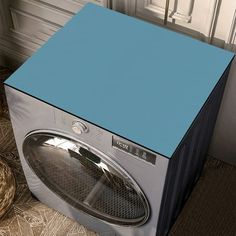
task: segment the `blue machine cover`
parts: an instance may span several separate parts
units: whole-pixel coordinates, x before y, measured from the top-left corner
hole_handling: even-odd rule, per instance
[[[226,51],[182,35],[122,14],[92,4],[88,4],[77,14],[7,80],[6,84],[63,110],[97,125],[170,158],[228,65],[234,55]]]

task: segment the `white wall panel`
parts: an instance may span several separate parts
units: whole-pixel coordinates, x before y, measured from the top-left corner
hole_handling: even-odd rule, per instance
[[[30,38],[37,44],[41,45],[51,37],[60,27],[47,21],[43,20],[40,18],[16,9],[12,8],[10,8],[13,24],[13,28],[14,32],[24,35],[25,37],[29,39]]]
[[[0,61],[7,66],[14,68],[19,66],[41,46],[77,12],[88,2],[92,2],[100,5],[107,6],[108,4],[108,0],[55,0],[1,0],[0,3],[0,57]]]
[[[54,7],[56,7],[65,11],[67,11],[73,13],[77,13],[88,1],[82,0],[65,0],[37,0],[37,2],[40,2],[45,3]],[[105,1],[101,0],[91,0],[90,2],[100,5],[105,5]]]
[[[167,1],[165,0],[135,0],[135,3],[130,7],[135,7],[134,16],[162,25],[166,23],[166,27],[189,35],[204,41],[211,41],[214,31],[215,22],[220,1],[221,0],[170,0],[168,6],[166,5]]]

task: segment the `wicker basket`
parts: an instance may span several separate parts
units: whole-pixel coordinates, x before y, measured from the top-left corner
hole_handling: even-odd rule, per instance
[[[15,195],[16,189],[16,185],[14,176],[10,168],[4,161],[0,159],[0,218],[5,214],[11,205],[13,201]]]

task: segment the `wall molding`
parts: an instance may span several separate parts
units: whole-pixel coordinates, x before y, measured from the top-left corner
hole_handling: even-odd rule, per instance
[[[13,32],[21,33],[20,34],[25,36],[28,39],[36,44],[42,45],[45,41],[49,39],[56,31],[60,29],[57,25],[51,22],[46,21],[40,18],[16,9],[11,7],[10,10],[13,22]],[[41,29],[36,28],[36,33],[32,30],[29,31],[31,32],[21,32],[23,31],[27,31],[27,29],[22,29],[20,24],[18,23],[22,21],[21,20],[20,17],[24,17],[27,20],[31,21],[36,22],[36,25],[40,25]]]
[[[93,2],[99,4],[99,5],[110,6],[111,0],[65,0],[2,0],[0,3],[0,62],[6,61],[8,63],[12,64],[12,69],[18,66],[22,63],[40,47],[59,29],[87,2]],[[69,8],[67,9],[60,7],[60,2]]]
[[[207,40],[205,40],[209,43],[212,43],[213,37],[214,37],[215,29],[217,21],[217,19],[219,11],[220,4],[221,0],[212,0],[210,4],[210,7],[211,11],[209,11],[209,14],[207,27],[205,33],[206,38],[207,36]]]
[[[50,23],[53,23],[59,26],[63,26],[72,16],[72,14],[67,13],[69,12],[62,11],[58,9],[51,6],[47,6],[44,4],[38,1],[32,0],[13,0],[13,4],[11,4],[11,8],[12,6],[20,11],[27,13],[31,15],[39,18]]]
[[[192,12],[192,8],[194,4],[194,0],[179,0],[177,5],[173,4],[173,1],[172,4],[174,6],[168,7],[167,12],[168,10],[168,18],[170,19],[182,21],[186,23],[190,23],[192,18],[191,14]],[[159,5],[157,1],[147,0],[135,0],[135,3],[131,4],[129,4],[129,7],[133,7],[135,5],[136,7],[141,5],[143,2],[143,8],[144,12],[146,9],[147,13],[146,14],[150,13],[154,14],[161,19],[164,19],[166,10],[166,6],[165,1],[162,1],[162,4]]]
[[[181,32],[200,39],[207,42],[212,44],[217,24],[217,20],[219,15],[219,11],[221,6],[222,0],[206,0],[208,1],[200,0],[180,0],[176,1],[170,1],[171,4],[168,10],[168,22],[167,27],[173,30]],[[130,15],[158,24],[163,25],[165,10],[164,1],[140,0],[125,0],[125,4],[129,7],[127,11]],[[201,13],[201,9],[203,9],[203,13]],[[157,4],[160,2],[160,5]]]
[[[236,51],[236,11],[235,9],[234,13],[230,29],[228,37],[225,43],[226,47],[225,45],[225,48],[232,51]]]
[[[97,4],[112,8],[114,10],[120,11],[132,16],[148,20],[154,23],[163,25],[163,21],[165,13],[165,0],[91,0],[89,1],[83,0],[3,0],[0,3],[0,47],[4,48],[4,54],[6,51],[5,47],[17,50],[21,53],[25,52],[26,55],[30,55],[30,52],[34,52],[38,48],[61,27],[87,2],[96,2]],[[191,36],[207,42],[217,44],[214,39],[220,7],[224,2],[221,0],[178,0],[175,6],[172,1],[168,14],[168,22],[167,27],[173,30],[187,34]],[[224,39],[218,40],[218,45],[224,47],[225,41],[225,48],[229,50],[236,51],[236,10],[235,10],[232,22],[228,19],[231,24],[230,31],[228,26]],[[19,24],[24,21],[29,26],[31,21],[33,25],[41,26],[41,29],[32,28],[32,32],[22,29],[22,25]],[[199,11],[204,7],[204,13],[197,15],[194,10]],[[194,28],[197,23],[198,21],[197,29]],[[195,6],[198,1],[197,9]]]
[[[56,8],[61,11],[66,12],[73,15],[74,14],[81,8],[83,7],[83,3],[80,2],[82,1],[66,0],[68,1],[62,0],[37,0],[37,2],[40,2],[46,6],[48,6]]]

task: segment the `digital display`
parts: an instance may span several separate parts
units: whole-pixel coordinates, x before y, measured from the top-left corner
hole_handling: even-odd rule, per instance
[[[142,159],[155,165],[156,159],[156,155],[145,150],[135,145],[129,143],[125,141],[113,136],[112,141],[112,146],[124,151]]]

